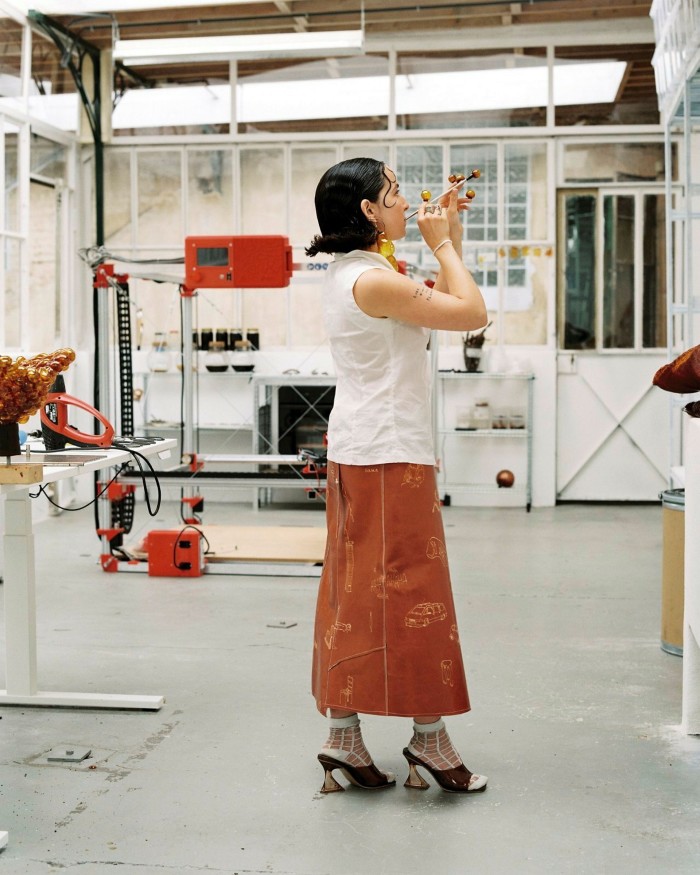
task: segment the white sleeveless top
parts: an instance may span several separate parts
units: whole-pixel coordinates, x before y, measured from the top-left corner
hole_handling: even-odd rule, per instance
[[[398,462],[435,465],[432,428],[429,355],[426,349],[430,333],[429,329],[400,322],[393,319],[370,317],[358,307],[353,294],[354,283],[362,273],[370,269],[394,270],[380,253],[355,250],[346,254],[337,254],[327,270],[323,293],[324,324],[328,335],[337,377],[334,405],[329,419],[328,440],[328,459],[341,464],[364,465]]]

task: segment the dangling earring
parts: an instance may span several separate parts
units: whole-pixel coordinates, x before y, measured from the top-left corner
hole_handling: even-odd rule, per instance
[[[394,269],[398,271],[398,264],[394,256],[395,247],[392,241],[388,239],[384,230],[378,232],[378,237],[377,241],[379,246],[379,253],[391,264]]]

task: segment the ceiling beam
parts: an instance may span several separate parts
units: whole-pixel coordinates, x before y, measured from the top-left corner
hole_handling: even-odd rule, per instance
[[[422,51],[497,49],[537,47],[551,45],[555,46],[600,45],[654,44],[654,33],[651,19],[634,18],[620,21],[613,32],[607,22],[586,22],[573,29],[570,22],[560,22],[538,25],[515,25],[503,27],[489,27],[442,31],[436,30],[411,34],[398,33],[368,34],[365,40],[365,52],[370,53],[382,52],[391,49],[402,51],[420,50]]]

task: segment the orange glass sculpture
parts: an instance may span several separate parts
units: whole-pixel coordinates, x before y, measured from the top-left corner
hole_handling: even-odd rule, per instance
[[[75,359],[75,352],[68,348],[63,348],[51,353],[39,354],[31,358],[20,356],[13,360],[10,356],[0,356],[0,455],[10,456],[19,453],[18,424],[27,422],[30,416],[38,412],[45,400],[58,374],[67,369]]]

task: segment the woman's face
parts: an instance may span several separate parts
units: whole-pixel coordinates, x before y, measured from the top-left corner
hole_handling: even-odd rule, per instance
[[[400,192],[396,175],[393,170],[385,165],[384,170],[385,182],[375,203],[368,202],[374,218],[376,218],[379,227],[391,241],[403,238],[406,232],[406,224],[405,213],[409,206],[407,201]]]

